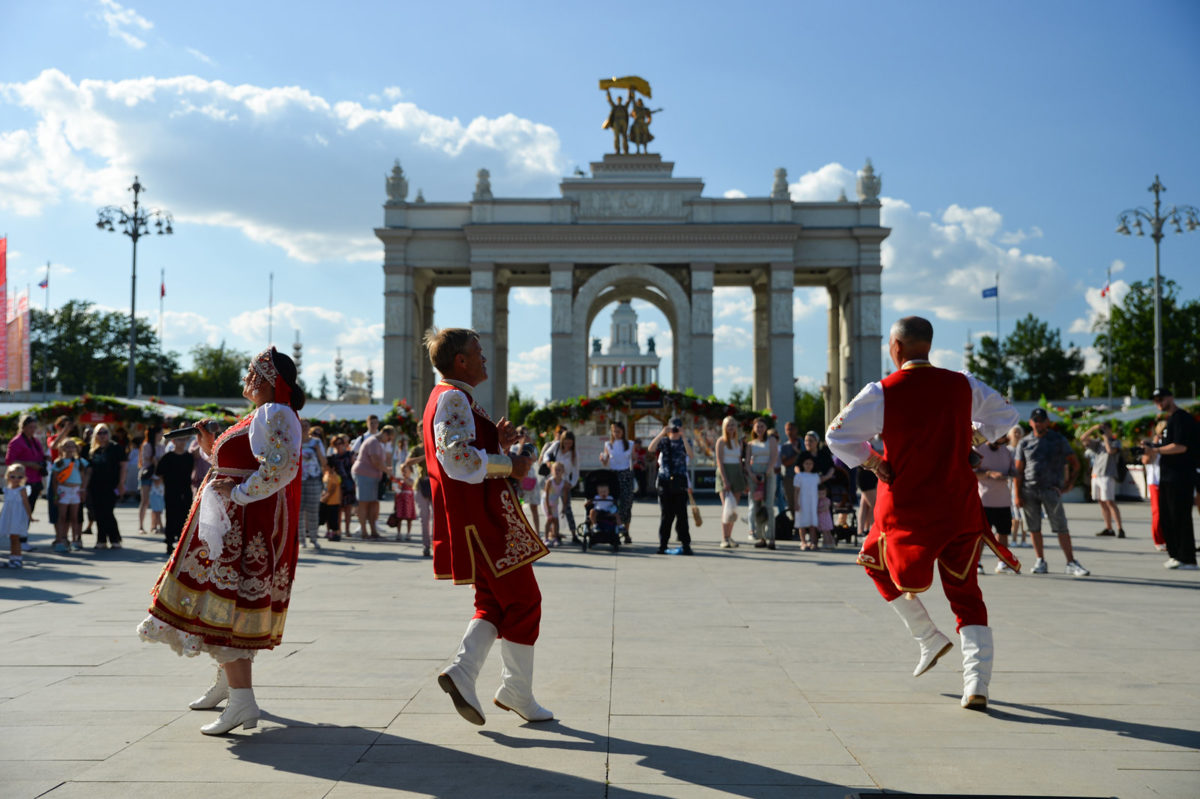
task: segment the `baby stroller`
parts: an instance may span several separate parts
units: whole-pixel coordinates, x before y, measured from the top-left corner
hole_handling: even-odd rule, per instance
[[[583,552],[597,544],[611,544],[614,553],[619,552],[622,538],[627,532],[616,511],[620,497],[620,488],[616,473],[612,470],[600,469],[588,473],[584,479],[585,507],[585,519],[578,529]],[[595,499],[600,485],[607,485],[612,510],[608,511],[596,507]],[[597,510],[597,518],[594,524],[591,518],[593,509]]]
[[[832,512],[835,522],[832,534],[836,542],[857,543],[858,534],[857,505],[854,494],[847,496],[843,495],[832,505]],[[836,524],[839,518],[845,518],[845,524]]]

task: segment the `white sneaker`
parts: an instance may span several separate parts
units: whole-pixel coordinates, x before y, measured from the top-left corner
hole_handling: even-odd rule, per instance
[[[982,564],[982,562],[978,562],[980,563],[977,563],[977,572],[981,574],[985,573],[985,570]]]
[[[1089,576],[1090,572],[1077,561],[1071,561],[1067,563],[1065,571],[1070,576],[1078,577]]]
[[[997,574],[1015,574],[1016,572],[1004,562],[1000,560],[993,571]]]
[[[1048,566],[1046,562],[1043,558],[1037,558],[1032,569],[1032,574],[1046,574],[1048,571]]]
[[[1167,560],[1164,564],[1164,567],[1168,569],[1178,569],[1182,565],[1180,561],[1172,557]]]
[[[1181,563],[1178,569],[1181,570],[1200,570],[1200,566],[1194,563]]]

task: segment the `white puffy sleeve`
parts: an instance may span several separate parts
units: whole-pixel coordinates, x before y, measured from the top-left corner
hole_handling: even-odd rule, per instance
[[[445,474],[453,479],[469,483],[481,483],[485,478],[507,476],[511,471],[511,459],[504,455],[487,453],[484,449],[473,446],[476,434],[474,419],[470,401],[462,391],[448,390],[439,395],[433,423],[436,456]]]
[[[249,443],[252,452],[259,462],[259,468],[244,482],[232,490],[231,497],[235,503],[242,505],[263,499],[286,487],[296,475],[300,464],[301,427],[297,415],[289,406],[277,403],[267,403],[256,409],[249,426]]]
[[[866,385],[860,392],[841,412],[830,425],[826,433],[826,441],[831,451],[849,468],[859,466],[874,452],[867,441],[882,432],[884,416],[884,395],[881,383],[873,382]]]
[[[1019,421],[1020,415],[1002,394],[968,373],[964,372],[972,391],[972,420],[979,431],[990,441],[995,441],[1005,435]]]

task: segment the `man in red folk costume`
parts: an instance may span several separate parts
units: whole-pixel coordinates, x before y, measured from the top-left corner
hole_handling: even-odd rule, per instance
[[[992,536],[978,495],[977,482],[968,459],[976,434],[991,442],[1002,436],[1018,419],[1018,414],[999,393],[969,375],[933,367],[928,360],[933,334],[931,322],[917,316],[898,320],[890,331],[889,352],[897,370],[882,381],[870,383],[846,406],[830,426],[826,436],[831,449],[849,467],[861,465],[880,477],[872,527],[857,558],[884,598],[892,605],[920,646],[920,658],[913,676],[924,673],[952,648],[951,640],[936,628],[917,595],[931,587],[936,562],[944,592],[956,616],[963,652],[964,678],[963,707],[985,711],[993,659],[993,639],[976,573],[982,544],[986,542],[1014,571],[1021,568],[1015,557]],[[866,442],[880,433],[885,451],[881,458]]]
[[[517,439],[514,427],[504,418],[495,424],[473,399],[473,391],[488,375],[477,332],[463,328],[428,330],[424,342],[433,365],[442,377],[429,396],[422,420],[433,506],[433,564],[436,578],[475,586],[475,611],[453,661],[437,680],[464,719],[481,726],[486,720],[475,690],[477,676],[495,640],[501,639],[502,682],[493,699],[495,706],[515,712],[528,721],[549,721],[554,715],[535,701],[532,690],[534,646],[538,636],[541,611],[541,596],[531,563],[549,553],[525,517],[508,478],[524,478],[534,461],[530,457],[504,455]]]

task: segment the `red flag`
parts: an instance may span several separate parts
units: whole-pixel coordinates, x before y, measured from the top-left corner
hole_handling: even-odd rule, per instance
[[[1106,284],[1106,285],[1102,290],[1100,294],[1101,297],[1105,297],[1108,293],[1110,289],[1110,286]]]
[[[160,298],[165,298],[165,281],[163,281],[160,285]]]

